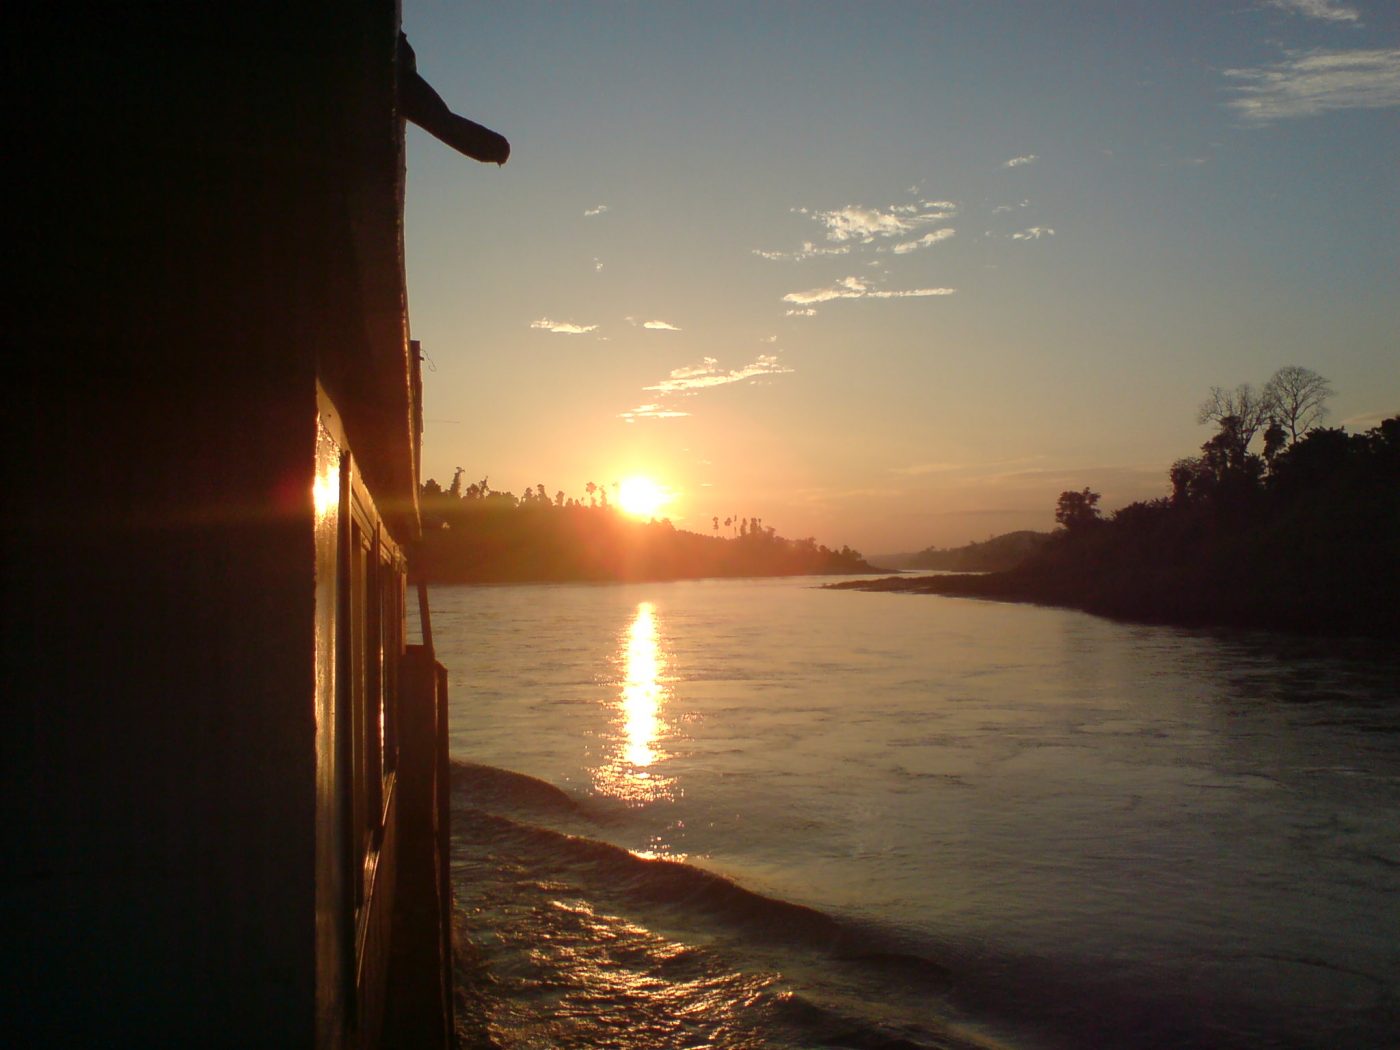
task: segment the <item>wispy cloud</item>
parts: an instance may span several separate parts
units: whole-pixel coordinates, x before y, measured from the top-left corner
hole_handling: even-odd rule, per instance
[[[1331,22],[1360,24],[1361,16],[1359,11],[1353,6],[1333,0],[1264,0],[1268,6],[1284,10],[1307,17]]]
[[[897,254],[906,254],[951,238],[956,235],[955,229],[948,227],[933,231],[916,240],[898,243],[892,246],[891,251]]]
[[[600,215],[608,211],[610,207],[606,204],[599,204],[584,211],[584,217],[592,217]]]
[[[680,328],[663,320],[650,320],[643,323],[643,329],[666,331],[680,331]]]
[[[737,369],[727,370],[720,368],[718,359],[706,356],[699,365],[686,366],[672,370],[668,378],[643,389],[664,394],[686,393],[729,384],[761,376],[790,373],[794,370],[782,364],[776,355],[760,354],[754,361]]]
[[[687,417],[689,413],[676,409],[658,404],[645,404],[619,414],[619,418],[631,423],[639,419],[665,419]]]
[[[595,257],[593,259],[593,265],[595,272],[601,272],[604,268],[603,264],[599,258]]]
[[[825,244],[804,241],[800,249],[793,251],[755,249],[754,254],[772,261],[799,261],[820,256],[844,255],[859,247],[896,237],[906,237],[923,227],[948,220],[956,214],[957,208],[953,202],[921,200],[916,202],[892,205],[882,208],[853,204],[830,210],[792,209],[794,213],[810,218],[824,229]]]
[[[1029,154],[1015,157],[1004,162],[1002,166],[1005,168],[1014,168],[1029,165],[1039,159],[1037,154]]]
[[[828,239],[838,242],[853,241],[868,243],[878,237],[885,237],[904,232],[911,228],[910,220],[890,210],[884,212],[852,205],[832,211],[818,213],[813,217],[826,226]]]
[[[808,317],[815,316],[817,312],[814,308],[807,307],[805,308],[794,308],[786,310],[784,316],[793,317]]]
[[[789,293],[783,296],[782,300],[800,307],[811,307],[817,304],[842,299],[891,299],[951,295],[956,291],[951,288],[926,288],[895,290],[878,289],[870,286],[869,282],[857,276],[847,276],[831,286]]]
[[[808,214],[825,228],[827,239],[838,243],[852,241],[859,243],[870,243],[876,239],[904,235],[921,226],[951,218],[955,210],[949,202],[921,202],[892,206],[884,210],[855,205],[827,211],[808,212],[799,208],[800,213]]]
[[[1030,203],[1029,199],[1024,199],[1015,205],[1006,204],[995,206],[990,210],[993,215],[1011,212],[1017,208],[1023,208],[1028,207]]]
[[[921,214],[936,218],[944,218],[949,217],[957,211],[957,203],[949,201],[932,201],[925,199],[914,202],[891,206],[890,210],[897,214]]]
[[[775,250],[753,249],[753,254],[770,261],[799,261],[819,256],[843,255],[849,253],[851,245],[827,246],[818,246],[810,241],[806,241],[799,250],[788,252]]]
[[[544,330],[558,334],[578,335],[590,333],[597,329],[599,325],[579,325],[572,322],[557,322],[544,317],[530,323],[531,328]]]
[[[1400,48],[1390,49],[1321,50],[1289,53],[1283,60],[1265,67],[1224,70],[1234,83],[1235,96],[1227,104],[1247,120],[1257,123],[1314,115],[1334,110],[1382,108],[1400,105]]]
[[[1045,237],[1049,237],[1055,235],[1055,230],[1051,228],[1038,226],[1034,226],[1011,234],[1010,237],[1014,240],[1037,240]]]

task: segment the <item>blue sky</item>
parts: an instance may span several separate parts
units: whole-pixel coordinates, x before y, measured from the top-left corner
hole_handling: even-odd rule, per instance
[[[508,135],[514,150],[505,168],[474,164],[410,127],[406,232],[411,324],[429,356],[424,473],[445,481],[457,465],[513,492],[543,482],[551,493],[648,474],[676,494],[667,512],[680,525],[708,532],[712,516],[758,516],[781,533],[876,552],[955,544],[1020,527],[1048,528],[1059,491],[1091,485],[1110,507],[1165,493],[1167,467],[1209,437],[1194,412],[1211,385],[1262,384],[1277,367],[1298,363],[1327,375],[1336,390],[1330,421],[1358,429],[1400,407],[1400,5],[1316,0],[1076,3],[445,4],[406,0],[403,17],[422,72],[456,110]]]

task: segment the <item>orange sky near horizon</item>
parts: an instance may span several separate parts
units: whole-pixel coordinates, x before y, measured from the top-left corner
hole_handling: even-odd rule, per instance
[[[412,325],[428,356],[423,474],[446,485],[456,467],[514,493],[539,484],[580,497],[585,486],[648,477],[673,496],[659,511],[679,527],[710,533],[713,517],[760,517],[781,534],[875,554],[961,544],[1020,528],[1050,529],[1058,492],[1091,486],[1109,509],[1167,493],[1167,469],[1210,436],[1194,415],[1212,385],[1263,384],[1278,367],[1299,363],[1328,377],[1336,390],[1330,422],[1361,430],[1400,410],[1399,172],[1400,10],[1393,4],[1247,0],[1236,8],[1127,0],[1074,5],[736,4],[600,7],[540,3],[439,5],[408,0],[403,16],[421,71],[455,109],[508,135],[514,149],[506,167],[474,165],[410,127],[405,235]]]

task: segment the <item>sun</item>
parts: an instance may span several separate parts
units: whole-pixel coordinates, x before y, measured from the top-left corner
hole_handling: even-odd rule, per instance
[[[642,476],[628,476],[619,483],[617,493],[617,503],[624,513],[642,519],[649,519],[655,517],[657,511],[671,501],[673,495],[650,478]]]

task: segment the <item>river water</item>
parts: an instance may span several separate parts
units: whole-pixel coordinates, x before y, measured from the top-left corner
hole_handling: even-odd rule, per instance
[[[451,677],[455,893],[480,956],[486,1024],[501,1047],[1098,1047],[1393,1047],[1400,1016],[1400,657],[1378,646],[1122,624],[1058,609],[921,595],[819,590],[820,578],[593,585],[434,588],[434,640]]]

